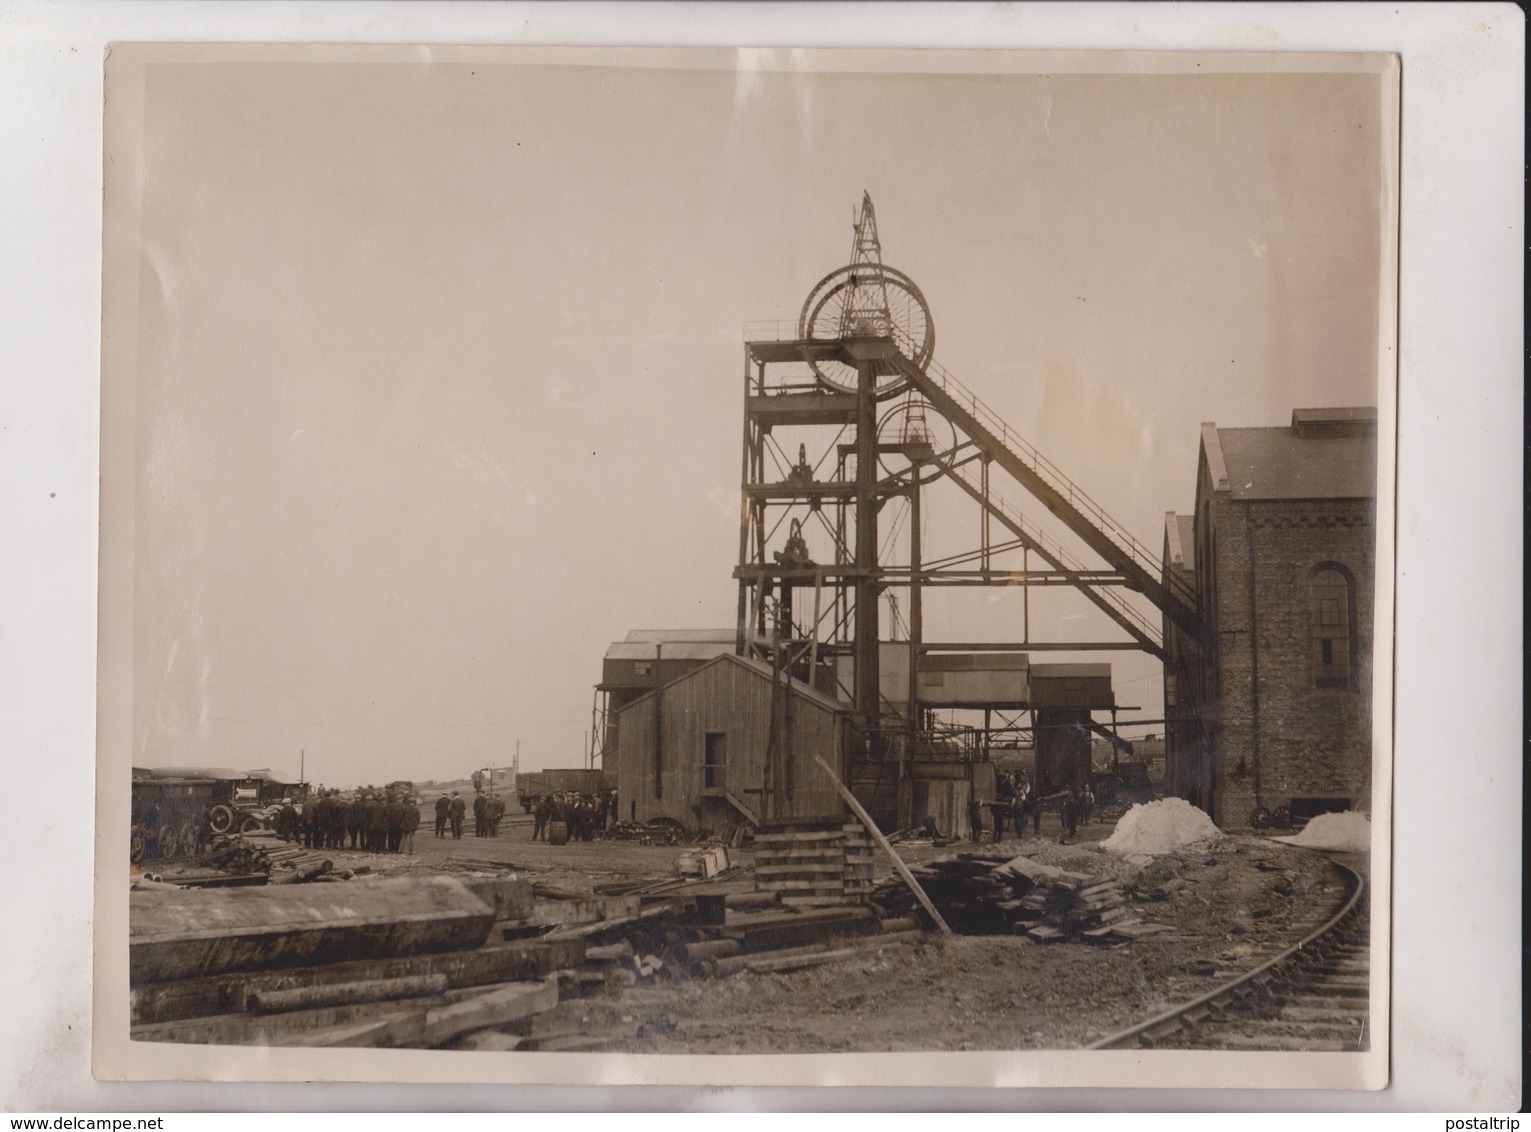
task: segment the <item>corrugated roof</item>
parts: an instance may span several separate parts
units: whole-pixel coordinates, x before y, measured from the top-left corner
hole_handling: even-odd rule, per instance
[[[1038,663],[1031,666],[1032,680],[1054,678],[1110,678],[1112,667],[1109,663]]]
[[[713,658],[710,662],[667,682],[659,688],[650,691],[617,709],[619,713],[653,696],[656,691],[662,691],[694,678],[701,672],[715,664],[722,663],[735,663],[768,680],[773,676],[771,666],[761,661],[738,656],[732,653],[724,653]],[[836,712],[848,710],[848,706],[826,695],[809,685],[797,679],[790,679],[790,685],[796,695]]]
[[[919,667],[922,672],[953,671],[1014,671],[1027,670],[1030,665],[1028,653],[962,652],[958,653],[928,653],[921,657]]]
[[[707,660],[733,651],[735,642],[731,635],[728,641],[706,642],[614,642],[605,653],[605,660],[653,660],[661,656],[666,660]]]
[[[168,766],[150,768],[150,773],[153,779],[174,778],[203,778],[225,780],[243,780],[251,776],[248,772],[230,768],[209,767]]]
[[[1236,499],[1350,499],[1375,498],[1377,439],[1373,436],[1299,437],[1291,427],[1270,428],[1218,428],[1217,435],[1227,472],[1230,495]]]
[[[631,630],[624,639],[624,643],[656,642],[661,643],[675,643],[726,642],[731,644],[735,641],[736,629],[665,629]]]

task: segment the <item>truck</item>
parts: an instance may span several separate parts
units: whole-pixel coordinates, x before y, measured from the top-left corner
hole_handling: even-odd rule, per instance
[[[522,772],[517,779],[518,798],[525,812],[530,812],[541,797],[551,794],[566,793],[597,795],[614,788],[614,784],[601,769],[563,768],[531,772]]]
[[[306,795],[307,785],[283,781],[266,770],[247,771],[198,767],[169,767],[146,770],[134,768],[132,784],[132,817],[130,853],[132,861],[165,860],[193,856],[211,835],[270,828],[285,796],[300,800]]]

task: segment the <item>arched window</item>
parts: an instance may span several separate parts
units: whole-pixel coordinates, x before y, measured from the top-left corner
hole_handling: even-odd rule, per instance
[[[1315,683],[1319,687],[1351,687],[1353,649],[1351,580],[1345,572],[1333,565],[1322,565],[1314,570],[1309,581],[1309,602],[1310,646]]]

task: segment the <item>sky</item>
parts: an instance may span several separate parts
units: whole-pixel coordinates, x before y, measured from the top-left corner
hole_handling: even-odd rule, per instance
[[[523,769],[581,764],[604,648],[634,628],[728,628],[735,618],[744,323],[794,318],[815,282],[848,259],[852,219],[865,189],[876,204],[885,261],[914,277],[932,306],[938,359],[1150,547],[1159,548],[1165,512],[1191,506],[1200,424],[1283,425],[1297,406],[1376,404],[1382,218],[1382,86],[1376,74],[829,73],[787,69],[747,54],[738,69],[468,62],[186,63],[150,65],[145,85],[135,418],[134,764],[273,767],[334,786],[458,776],[520,756]],[[1018,592],[927,596],[927,639],[1018,636]],[[1113,639],[1116,630],[1078,602],[1033,597],[1033,635],[1075,640]],[[1113,653],[1118,700],[1162,716],[1160,668],[1148,655]],[[973,511],[932,491],[926,510],[932,541],[977,527]]]

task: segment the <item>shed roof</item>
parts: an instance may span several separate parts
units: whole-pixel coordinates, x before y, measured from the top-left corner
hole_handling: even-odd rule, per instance
[[[660,658],[667,660],[706,660],[721,655],[732,653],[735,641],[731,638],[726,642],[613,642],[605,653],[605,660],[652,660]]]
[[[953,671],[1025,671],[1031,666],[1028,654],[1021,653],[966,651],[955,653],[928,653],[920,657],[919,667],[922,672]]]
[[[1031,666],[1032,679],[1046,679],[1111,678],[1112,668],[1111,663],[1038,663]]]
[[[651,660],[659,658],[678,660],[707,660],[733,651],[736,643],[736,629],[643,629],[630,631],[623,640],[611,643],[605,654],[605,660]]]
[[[768,682],[773,674],[771,666],[755,659],[742,657],[732,653],[726,653],[717,656],[710,661],[663,684],[617,709],[618,714],[660,692],[696,678],[703,672],[718,664],[732,663],[740,666]],[[794,677],[789,683],[795,694],[830,711],[839,712],[847,710],[847,706]]]
[[[253,776],[248,772],[230,768],[208,767],[169,766],[149,768],[152,779],[187,778],[196,778],[241,781]]]
[[[1224,467],[1226,480],[1214,474],[1214,490],[1227,490],[1234,499],[1368,499],[1376,497],[1377,451],[1374,409],[1346,409],[1338,410],[1296,410],[1290,427],[1226,428],[1203,426],[1203,449],[1209,468]]]
[[[736,629],[649,629],[631,630],[624,639],[625,643],[653,642],[664,643],[699,642],[726,642],[731,644],[735,640]]]

